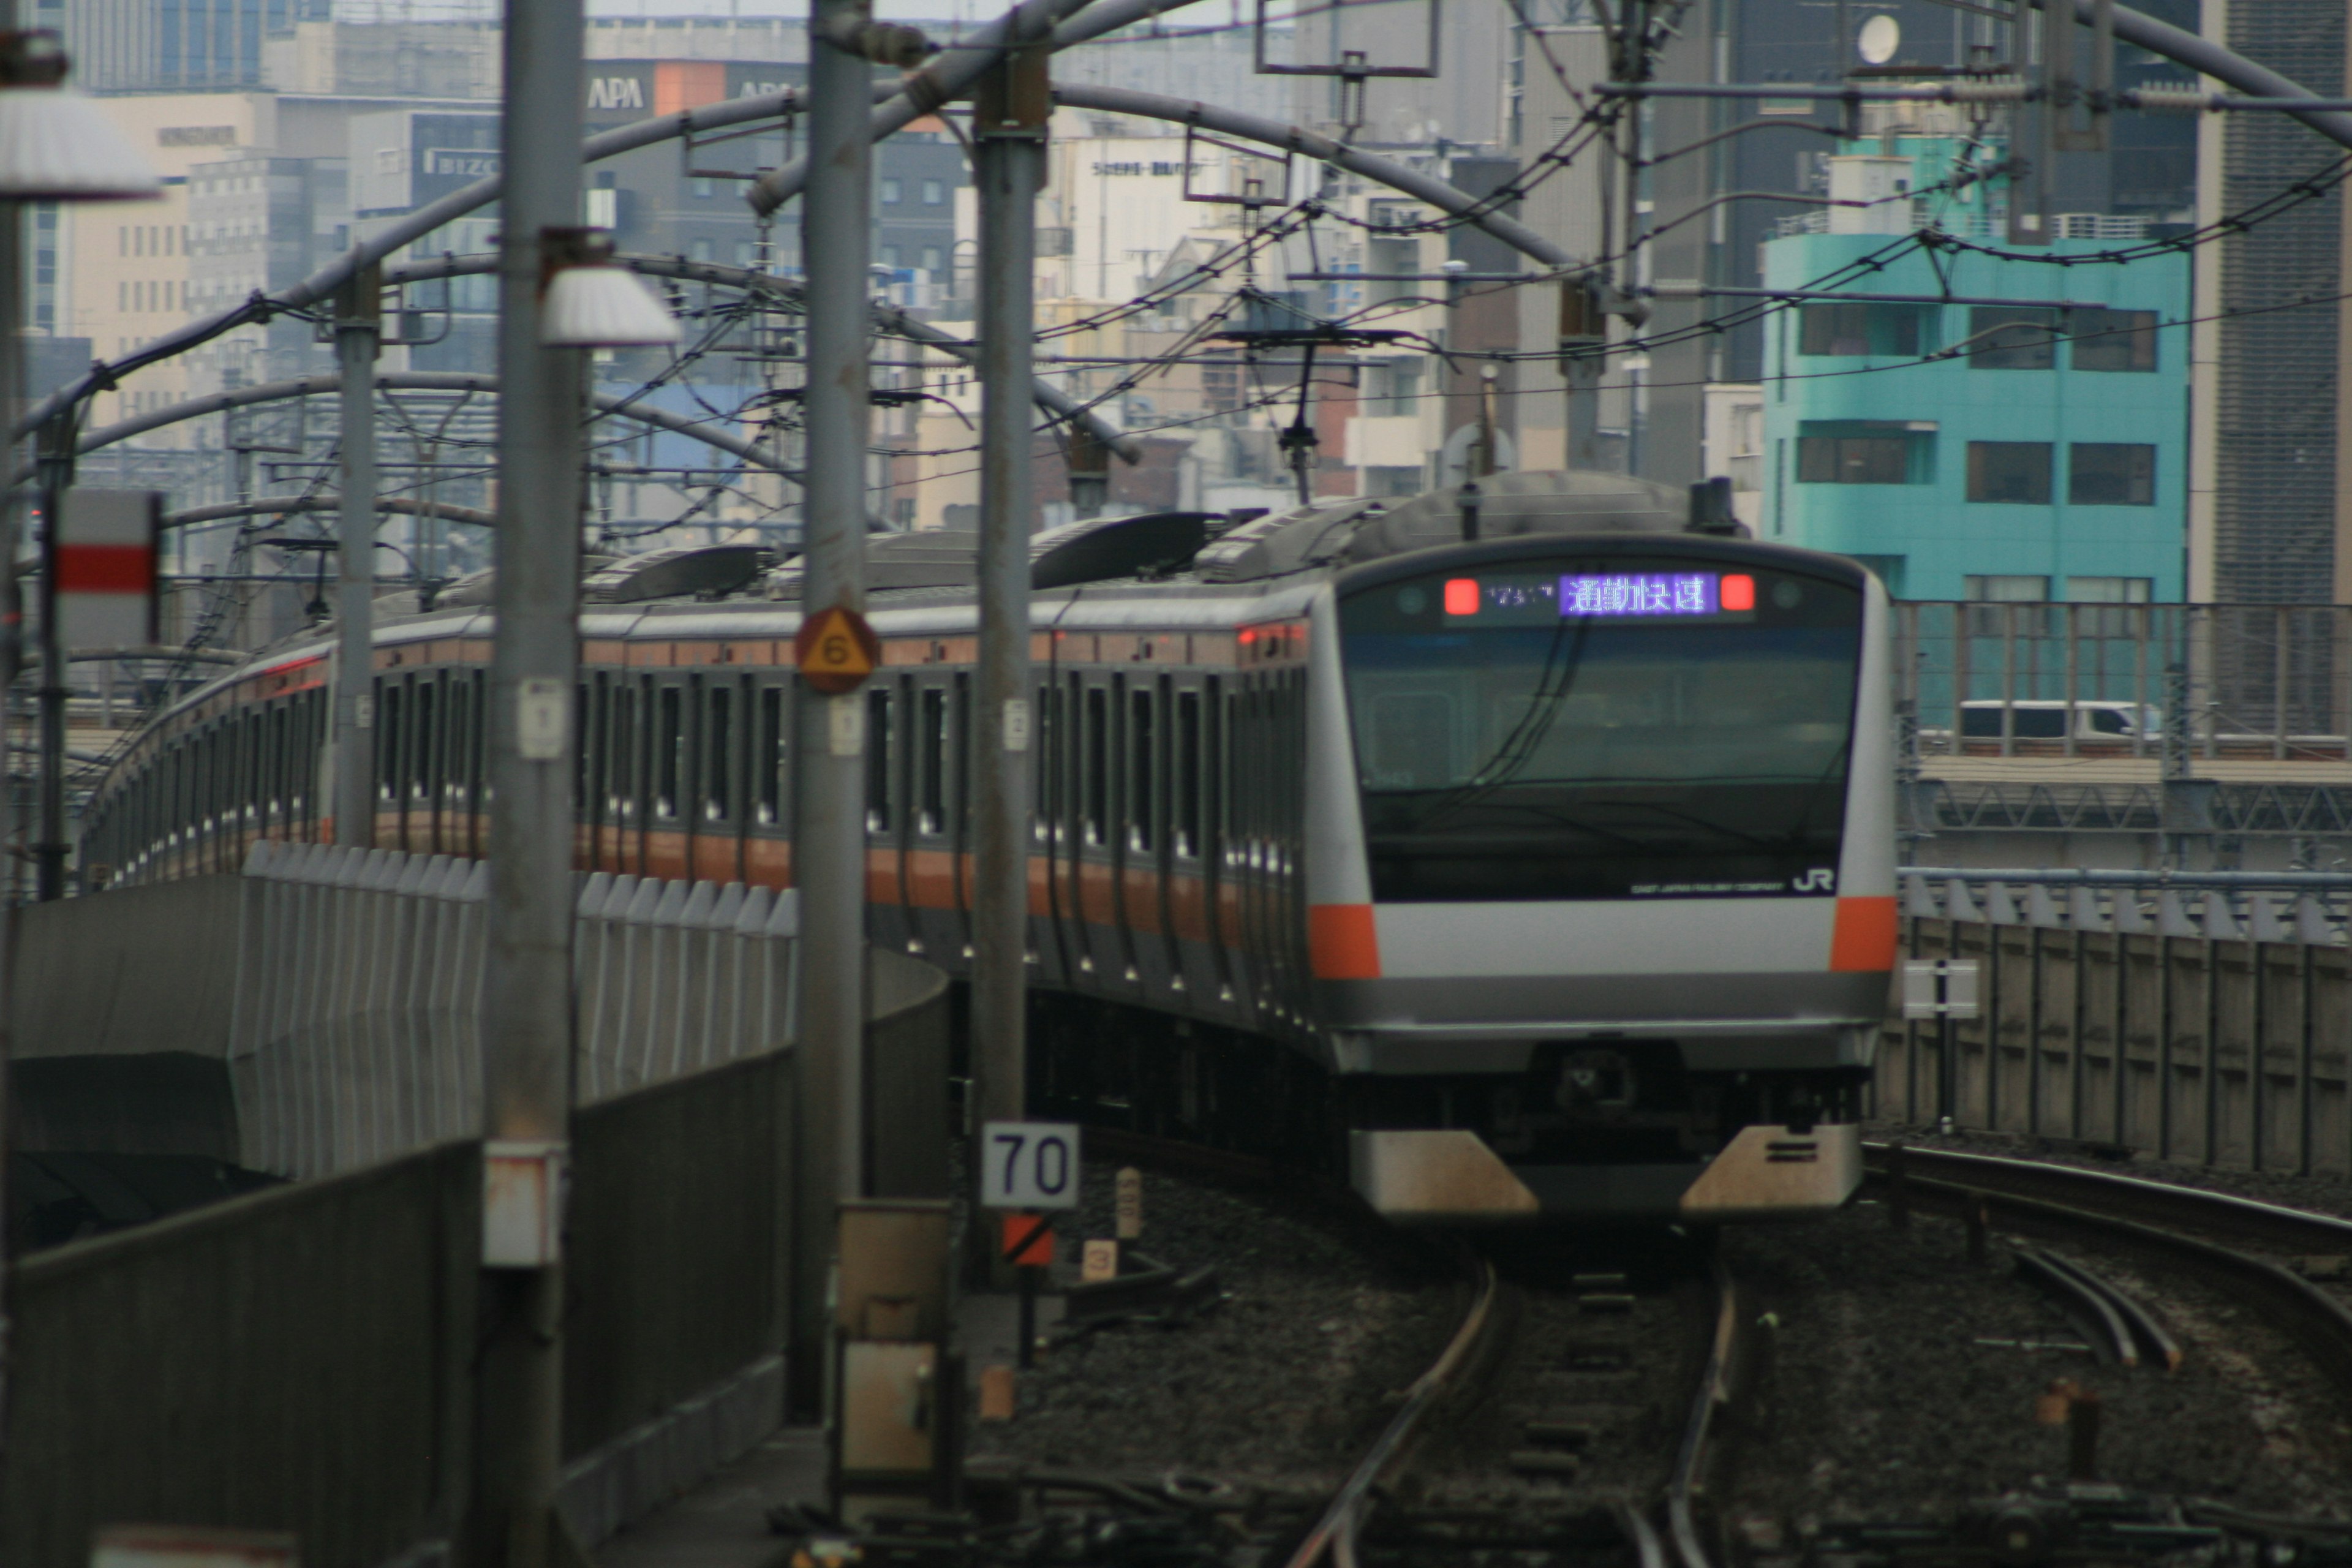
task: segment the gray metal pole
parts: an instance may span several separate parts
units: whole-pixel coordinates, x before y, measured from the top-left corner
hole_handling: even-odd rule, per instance
[[[572,1035],[572,771],[584,363],[578,350],[550,350],[540,343],[540,299],[549,229],[574,229],[580,221],[583,22],[582,0],[506,0],[502,140],[506,182],[501,229],[496,626],[489,703],[491,896],[483,1002],[486,1164],[504,1163],[501,1175],[544,1178],[551,1209],[568,1141]],[[486,1201],[485,1293],[491,1314],[479,1379],[482,1436],[477,1481],[481,1560],[502,1568],[542,1568],[549,1560],[561,1438],[562,1265],[551,1242],[509,1263],[490,1247],[495,1205]],[[486,1181],[486,1200],[509,1193]]]
[[[827,1287],[838,1203],[866,1194],[863,1029],[866,967],[864,863],[865,690],[827,697],[803,687],[795,705],[794,880],[800,900],[796,1216],[793,1342],[786,1354],[794,1407],[813,1415],[821,1402]],[[866,458],[869,437],[871,68],[855,44],[872,15],[866,0],[817,0],[811,12],[809,163],[803,228],[806,284],[804,547],[803,616],[837,607],[862,615],[865,602]]]
[[[338,668],[334,717],[335,843],[369,847],[374,844],[374,741],[373,679],[373,603],[377,475],[373,391],[381,333],[380,269],[371,265],[341,289],[334,325],[339,371],[341,489],[339,508]]]
[[[1034,374],[1034,208],[1045,174],[1046,123],[1051,112],[1045,47],[1018,49],[982,79],[975,97],[973,130],[980,231],[977,337],[982,401],[981,418],[979,727],[970,752],[976,766],[971,1035],[978,1121],[1022,1119],[1025,1111],[1025,1008],[1031,735],[1031,639],[1029,542],[1034,513],[1032,414],[1028,388]]]

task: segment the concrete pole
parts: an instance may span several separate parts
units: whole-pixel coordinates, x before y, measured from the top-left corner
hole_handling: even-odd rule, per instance
[[[814,1415],[823,1400],[827,1288],[839,1202],[866,1194],[863,1024],[866,991],[864,785],[866,690],[824,697],[803,686],[795,702],[794,882],[800,896],[798,1073],[793,1340],[786,1355],[794,1409]],[[811,11],[809,163],[803,223],[806,333],[803,616],[837,607],[863,614],[866,574],[866,456],[869,439],[871,68],[857,47],[872,16],[867,0],[817,0]]]
[[[501,138],[506,180],[500,237],[499,404],[496,619],[489,704],[491,891],[483,1001],[486,1163],[502,1181],[486,1181],[484,1295],[490,1313],[478,1384],[478,1561],[503,1568],[545,1568],[560,1464],[562,1358],[562,1266],[555,1244],[493,1250],[500,1204],[516,1192],[545,1194],[543,1212],[555,1206],[568,1141],[572,1039],[572,770],[584,362],[578,351],[541,345],[540,307],[547,232],[580,224],[583,81],[582,0],[506,0]]]
[[[1025,1008],[1032,715],[1029,540],[1034,513],[1033,444],[1034,207],[1045,173],[1046,122],[1051,110],[1045,47],[1017,49],[979,83],[973,124],[980,234],[977,331],[982,403],[981,415],[979,723],[970,752],[976,768],[974,934],[971,1021],[977,1121],[1021,1120],[1025,1114]]]
[[[372,635],[377,470],[373,395],[381,332],[381,268],[370,265],[340,290],[334,328],[339,370],[341,489],[339,510],[338,672],[334,713],[335,843],[344,846],[373,847],[374,840],[374,745]]]

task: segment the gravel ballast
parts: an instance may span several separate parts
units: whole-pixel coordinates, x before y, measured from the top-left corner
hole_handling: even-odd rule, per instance
[[[1370,1245],[1298,1207],[1181,1177],[1146,1173],[1143,1235],[1134,1247],[1181,1271],[1215,1266],[1223,1297],[1206,1310],[1172,1325],[1129,1321],[1061,1338],[1019,1382],[1016,1419],[974,1427],[971,1451],[1060,1468],[1123,1472],[1171,1470],[1286,1490],[1334,1486],[1393,1410],[1393,1398],[1434,1360],[1457,1325],[1468,1296],[1449,1270],[1420,1263],[1406,1247]],[[1062,1225],[1063,1250],[1074,1255],[1080,1237],[1111,1237],[1115,1166],[1087,1163],[1084,1206]]]
[[[2207,1497],[2264,1511],[2352,1518],[2352,1426],[2309,1363],[2254,1314],[2202,1285],[2165,1276],[2120,1251],[2067,1244],[2055,1246],[2156,1310],[2187,1352],[2179,1371],[2099,1365],[2087,1352],[2022,1348],[2019,1342],[2081,1342],[2075,1328],[2014,1272],[2014,1253],[1997,1227],[1985,1263],[1970,1262],[1962,1224],[1923,1211],[1898,1230],[1877,1204],[1857,1204],[1822,1223],[1733,1231],[1724,1238],[1727,1257],[1756,1306],[1774,1322],[1757,1439],[1744,1445],[1729,1513],[1803,1538],[1826,1521],[1949,1522],[1962,1504],[2066,1476],[2067,1432],[2036,1422],[2035,1400],[2061,1377],[2096,1392],[2103,1403],[2099,1479],[2130,1488]]]

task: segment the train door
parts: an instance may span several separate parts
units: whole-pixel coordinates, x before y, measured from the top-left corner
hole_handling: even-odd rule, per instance
[[[1072,984],[1074,960],[1066,884],[1061,870],[1063,858],[1071,843],[1068,719],[1067,705],[1057,670],[1049,664],[1046,683],[1036,689],[1036,749],[1032,781],[1032,857],[1042,865],[1048,940],[1039,941],[1041,979],[1051,984]]]
[[[708,840],[707,790],[702,766],[708,683],[699,673],[680,678],[677,683],[681,709],[677,736],[677,785],[676,813],[679,840],[679,878],[689,882],[704,878],[703,861]]]
[[[1152,997],[1165,996],[1181,974],[1169,944],[1172,938],[1167,912],[1168,845],[1165,776],[1168,678],[1138,675],[1129,680],[1126,745],[1128,805],[1124,849],[1127,859],[1126,893],[1123,910],[1131,963]]]
[[[956,948],[968,963],[973,955],[971,910],[972,801],[973,771],[978,760],[972,725],[971,672],[960,670],[953,673],[948,722],[951,732],[945,757],[953,775],[949,783],[950,927]],[[1026,943],[1025,916],[1022,941]]]
[[[946,676],[934,670],[914,690],[913,734],[910,753],[910,844],[906,878],[911,923],[935,961],[952,966],[962,957],[961,916],[957,908],[961,880],[956,863],[957,833],[950,793],[953,735],[950,728],[950,691]]]
[[[614,869],[610,841],[610,680],[605,671],[588,672],[583,681],[583,720],[579,738],[583,765],[577,809],[586,831],[586,864],[591,870],[610,871]]]
[[[636,801],[638,758],[637,694],[628,675],[614,675],[610,694],[607,747],[609,839],[612,846],[611,869],[616,874],[640,875],[642,871],[641,847],[636,837],[638,826]]]
[[[371,847],[399,843],[403,748],[406,715],[404,685],[396,679],[381,679],[378,684],[375,767],[377,775],[376,818],[367,841]]]
[[[683,749],[685,742],[684,691],[676,679],[648,679],[652,799],[646,838],[647,874],[672,880],[687,875],[686,842],[682,828]]]

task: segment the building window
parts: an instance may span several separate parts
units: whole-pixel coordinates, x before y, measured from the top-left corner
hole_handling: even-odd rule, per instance
[[[713,244],[709,238],[696,238],[689,242],[689,258],[696,262],[708,263],[713,261]]]
[[[1373,392],[1368,411],[1372,416],[1395,417],[1418,413],[1421,394],[1422,363],[1418,359],[1389,361],[1385,365],[1374,367],[1371,384]]]
[[[2071,312],[2071,368],[2084,372],[2155,372],[2158,368],[2157,312],[2147,310],[2126,310],[2095,308]]]
[[[1797,480],[1800,484],[1918,484],[1931,481],[1929,457],[1933,433],[1819,431],[1808,430],[1798,437]]]
[[[880,248],[880,265],[889,268],[898,268],[900,264],[900,254],[899,247],[895,246],[885,246]]]
[[[2147,604],[2152,602],[2152,579],[2139,577],[2070,576],[2065,579],[2066,598],[2071,602],[2093,604]]]
[[[751,268],[758,266],[757,241],[738,241],[735,249],[735,264],[740,267]]]
[[[922,185],[922,199],[925,205],[941,205],[945,199],[945,188],[942,182],[936,180],[925,180]]]
[[[901,184],[898,179],[886,178],[880,181],[880,201],[886,205],[898,205],[901,198]]]
[[[2037,603],[2048,601],[2049,579],[2043,575],[1969,575],[1964,577],[1964,596],[1968,601],[1992,603]]]
[[[942,253],[939,247],[925,247],[922,252],[922,268],[929,273],[936,274],[941,269]]]
[[[1923,325],[1927,307],[1904,304],[1811,304],[1801,307],[1800,353],[1811,356],[1916,356],[1926,347]]]
[[[2048,370],[2054,366],[2054,345],[2057,340],[2057,312],[2044,309],[2012,307],[1976,307],[1970,310],[1969,364],[1974,369],[2017,370]]]
[[[691,195],[698,198],[709,198],[715,194],[715,181],[709,177],[694,177],[691,182]]]
[[[2105,443],[2074,443],[2070,449],[2069,502],[2075,505],[2154,506],[2156,447],[2151,445]]]
[[[2046,504],[2052,500],[2052,444],[2032,442],[1969,442],[1968,451],[1967,498],[1968,501],[2015,504]]]

